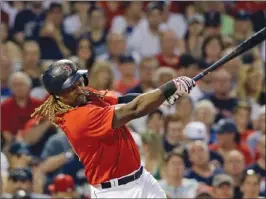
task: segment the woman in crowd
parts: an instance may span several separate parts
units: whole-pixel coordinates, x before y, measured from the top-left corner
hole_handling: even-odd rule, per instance
[[[183,97],[177,100],[175,105],[176,109],[176,114],[180,117],[181,117],[185,125],[191,121],[192,119],[193,121],[193,104],[192,99],[188,96],[183,96]]]
[[[142,160],[145,164],[145,168],[157,179],[160,179],[160,170],[162,165],[164,152],[163,149],[161,140],[161,136],[159,134],[155,134],[151,132],[146,132],[141,135],[142,147],[141,145],[140,151]]]
[[[240,99],[245,100],[249,100],[251,104],[252,108],[252,114],[251,118],[254,119],[255,116],[256,118],[256,114],[258,111],[259,106],[258,102],[260,95],[263,90],[264,76],[264,72],[262,68],[263,67],[255,66],[252,66],[248,67],[243,67],[240,71],[236,87],[236,96]]]
[[[222,54],[223,48],[224,48],[223,45],[222,40],[220,36],[210,36],[206,38],[205,38],[202,45],[202,57],[206,63],[210,65],[219,60]]]
[[[91,40],[92,44],[93,47],[95,52],[95,56],[99,56],[103,54],[107,51],[106,42],[108,31],[106,27],[106,16],[105,12],[102,8],[98,7],[92,7],[89,11],[89,13],[88,18],[89,16],[90,31],[81,36],[84,37],[85,37]]]
[[[90,75],[90,81],[89,83],[90,87],[91,87],[98,90],[113,90],[114,83],[114,79],[111,67],[106,62],[102,61],[96,61],[92,67]]]
[[[256,199],[261,198],[263,197],[259,197],[260,189],[260,178],[261,178],[259,174],[258,174],[253,170],[247,170],[244,174],[242,179],[241,186],[241,190],[243,194],[243,199]]]
[[[254,130],[252,129],[251,122],[251,106],[245,101],[240,101],[237,106],[234,112],[233,117],[239,133],[240,133],[241,140],[242,142],[246,142],[248,136],[254,133]]]
[[[79,64],[79,67],[82,69],[87,69],[90,71],[94,63],[95,59],[95,55],[94,50],[92,44],[90,40],[86,38],[83,38],[79,40],[77,46],[76,56],[70,57],[71,60]]]
[[[199,186],[199,183],[194,179],[187,179],[183,177],[185,172],[185,166],[183,157],[182,152],[177,149],[176,150],[172,152],[167,155],[164,161],[164,174],[162,180],[159,181],[159,183],[162,188],[168,196],[170,198],[193,198],[196,196],[196,192]]]

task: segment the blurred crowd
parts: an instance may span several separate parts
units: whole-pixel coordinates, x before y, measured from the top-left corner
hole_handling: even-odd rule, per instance
[[[58,59],[71,59],[83,69],[89,69],[89,86],[95,89],[114,91],[118,96],[130,93],[143,93],[155,88],[178,76],[193,77],[231,51],[239,44],[257,31],[266,26],[266,2],[227,1],[223,2],[172,2],[168,1],[148,2],[137,1],[133,2],[90,2],[53,0],[55,1],[9,1],[1,2],[1,126],[1,172],[2,198],[90,198],[90,188],[85,176],[83,167],[76,156],[62,131],[44,119],[38,121],[29,116],[48,96],[41,81],[41,74],[49,64]],[[132,121],[128,125],[137,144],[146,169],[157,179],[169,198],[257,198],[266,196],[265,179],[265,42],[248,52],[232,60],[199,81],[190,95],[180,98],[171,106],[165,103],[159,109],[145,117]]]

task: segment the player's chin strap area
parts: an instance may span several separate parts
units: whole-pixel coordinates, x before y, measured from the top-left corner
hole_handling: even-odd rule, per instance
[[[102,189],[106,189],[117,186],[124,185],[135,180],[139,179],[141,176],[143,172],[143,166],[141,166],[139,170],[133,174],[125,177],[120,178],[115,181],[117,181],[117,185],[116,182],[112,180],[108,182],[101,183],[101,187]]]

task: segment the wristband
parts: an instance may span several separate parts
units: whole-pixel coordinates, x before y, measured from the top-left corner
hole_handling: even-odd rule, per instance
[[[175,83],[172,81],[170,81],[166,83],[159,87],[159,88],[162,92],[166,99],[168,100],[168,98],[175,94],[175,93],[177,89]]]

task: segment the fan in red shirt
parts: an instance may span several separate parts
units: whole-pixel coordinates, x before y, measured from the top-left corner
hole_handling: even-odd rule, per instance
[[[159,66],[167,66],[172,68],[176,70],[178,69],[179,59],[179,57],[175,51],[176,51],[177,45],[178,40],[175,33],[171,31],[166,31],[162,33],[162,36],[160,41],[161,53],[156,56],[157,59],[159,63]]]
[[[229,119],[222,119],[218,122],[217,137],[217,143],[209,145],[209,149],[211,150],[219,152],[222,156],[226,155],[229,152],[233,150],[237,150],[243,154],[245,158],[245,162],[247,166],[248,165],[254,162],[254,160],[250,150],[248,146],[240,141],[240,136],[238,132],[237,128],[233,120]]]
[[[128,198],[166,198],[165,194],[151,174],[144,169],[141,163],[137,146],[129,130],[125,125],[129,121],[143,116],[157,109],[166,100],[173,96],[177,98],[189,93],[196,84],[192,79],[185,77],[174,79],[168,82],[157,89],[140,95],[132,94],[119,97],[111,96],[107,93],[99,92],[85,87],[88,81],[87,74],[87,70],[79,70],[76,64],[69,60],[59,60],[48,67],[42,77],[43,82],[46,89],[51,95],[32,115],[36,117],[48,117],[50,121],[58,125],[65,133],[72,147],[85,167],[85,173],[92,190],[91,198],[121,197]]]
[[[3,135],[7,141],[11,141],[17,134],[19,130],[23,130],[26,123],[30,118],[30,116],[34,109],[41,105],[42,101],[30,97],[29,93],[31,88],[31,80],[28,75],[22,72],[16,72],[11,75],[10,80],[10,86],[13,96],[7,99],[1,103],[1,112],[2,116],[1,119],[1,132],[3,132]]]

